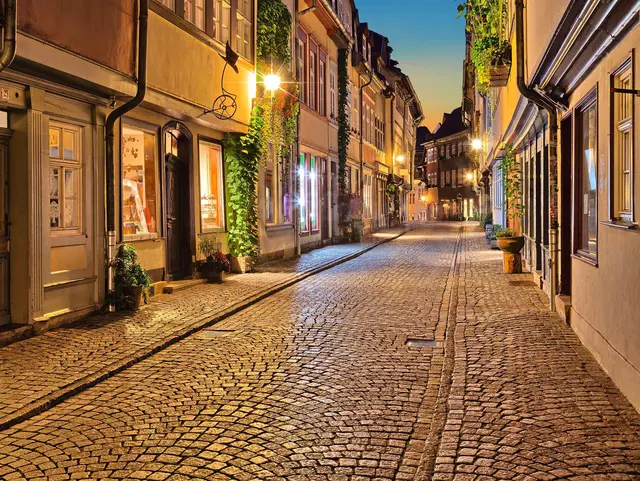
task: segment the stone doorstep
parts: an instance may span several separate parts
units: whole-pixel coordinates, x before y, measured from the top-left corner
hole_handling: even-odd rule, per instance
[[[206,279],[185,279],[187,280],[173,281],[166,283],[162,288],[162,293],[167,294],[173,294],[173,293],[206,283]]]
[[[571,301],[571,297],[566,295],[556,295],[555,301],[555,305],[556,311],[563,321],[569,325],[570,325],[570,313],[572,304]]]

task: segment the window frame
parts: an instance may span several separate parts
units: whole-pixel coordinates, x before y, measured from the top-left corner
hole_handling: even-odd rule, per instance
[[[227,209],[226,208],[226,183],[224,155],[224,147],[221,141],[207,137],[198,135],[197,140],[197,153],[198,175],[198,210],[200,225],[200,233],[204,234],[226,232],[227,225],[226,220]],[[210,229],[205,229],[203,224],[202,207],[202,175],[200,162],[201,148],[203,144],[208,144],[217,148],[219,152],[219,159],[220,173],[222,210],[221,217],[221,227]]]
[[[86,208],[84,195],[85,191],[84,180],[85,172],[84,151],[84,127],[77,124],[49,118],[47,129],[48,139],[52,128],[60,130],[59,146],[60,152],[60,157],[51,157],[50,139],[48,145],[48,167],[49,177],[53,168],[58,168],[58,190],[59,226],[52,228],[49,220],[49,233],[53,237],[83,236],[85,225],[84,216]],[[65,227],[64,212],[67,197],[64,192],[64,177],[66,169],[77,172],[75,200],[77,208],[76,216],[77,226]],[[64,130],[75,132],[76,138],[75,150],[77,159],[64,159]],[[52,196],[49,192],[47,205],[50,219],[50,208]]]
[[[317,68],[318,72],[318,112],[321,116],[326,117],[327,110],[326,107],[326,83],[327,61],[327,57],[325,51],[324,53],[320,48],[318,58],[318,64]]]
[[[118,236],[120,241],[129,243],[143,241],[154,240],[162,237],[161,232],[164,225],[162,221],[162,188],[161,183],[163,179],[161,165],[161,128],[158,126],[150,125],[132,118],[125,117],[121,119],[119,131],[120,137],[120,157],[119,161],[120,175],[119,187],[120,191],[119,214],[120,227]],[[125,126],[142,131],[142,132],[154,135],[154,151],[155,161],[154,163],[156,179],[155,185],[156,197],[156,233],[124,235],[124,231],[123,208],[122,210],[123,198],[123,144],[122,140],[123,136],[123,131]]]
[[[297,58],[296,67],[296,75],[299,88],[299,101],[308,106],[308,96],[307,94],[308,84],[307,80],[308,68],[307,52],[308,48],[308,37],[306,32],[302,28],[298,27],[298,32],[296,46],[296,54]]]
[[[313,111],[318,111],[318,44],[311,38],[309,42],[308,67],[309,100],[308,105]]]
[[[337,69],[336,65],[332,62],[330,62],[329,71],[330,95],[330,110],[329,108],[330,117],[333,121],[337,120]]]
[[[608,211],[610,223],[618,223],[629,226],[635,225],[635,165],[636,159],[635,152],[636,142],[634,129],[635,125],[635,96],[630,94],[614,93],[612,89],[619,86],[620,79],[629,76],[631,90],[635,87],[635,49],[632,49],[629,56],[612,72],[609,79],[610,85],[610,102],[609,106],[610,122],[610,150],[611,154],[609,160],[609,188]],[[623,138],[625,131],[630,136],[629,165],[629,209],[623,209],[623,160],[620,154],[623,149]],[[630,96],[630,115],[623,119],[619,117],[622,105]]]
[[[587,93],[573,109],[575,114],[573,127],[574,143],[573,176],[573,223],[572,256],[597,267],[599,243],[599,226],[598,217],[599,201],[598,197],[599,191],[598,183],[600,174],[598,165],[599,147],[598,143],[599,133],[598,123],[599,119],[599,104],[598,85]],[[582,233],[584,217],[584,206],[583,177],[584,159],[582,155],[582,143],[583,137],[582,122],[584,113],[593,106],[595,106],[595,144],[594,161],[596,180],[596,202],[595,206],[596,222],[596,244],[594,253],[583,249],[583,242]]]
[[[185,7],[187,0],[171,0],[173,6],[165,4],[163,0],[152,0],[151,5],[152,10],[167,20],[172,22],[208,45],[212,45],[211,39],[219,53],[224,54],[226,42],[235,47],[234,50],[239,54],[241,58],[253,64],[255,60],[256,24],[256,11],[255,2],[252,1],[251,24],[251,38],[249,44],[250,54],[246,56],[237,50],[236,39],[238,32],[238,2],[243,0],[204,0],[204,28],[200,28],[185,16]],[[223,16],[222,2],[229,11],[228,38],[224,38],[222,34],[223,30],[222,25]],[[213,15],[216,11],[215,7],[219,7],[218,15]]]

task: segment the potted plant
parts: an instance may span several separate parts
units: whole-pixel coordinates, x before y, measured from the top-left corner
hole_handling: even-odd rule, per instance
[[[222,283],[222,273],[229,273],[231,269],[230,263],[226,256],[220,251],[220,246],[215,237],[211,235],[207,235],[200,238],[198,247],[202,255],[206,257],[200,266],[200,275],[210,283]]]
[[[107,294],[107,303],[115,305],[116,309],[121,310],[138,310],[143,300],[145,304],[148,302],[146,290],[151,287],[151,281],[146,272],[138,262],[135,247],[125,244],[121,244],[118,249],[113,265],[115,272],[114,280],[115,288]]]
[[[502,228],[496,231],[498,247],[503,251],[504,265],[504,272],[508,274],[518,273],[522,273],[522,262],[520,252],[524,246],[524,237],[518,233],[520,220],[524,214],[524,205],[522,201],[521,180],[521,173],[520,164],[516,156],[512,145],[505,145],[505,153],[499,165],[499,169],[503,179],[504,192],[508,219],[513,227]]]

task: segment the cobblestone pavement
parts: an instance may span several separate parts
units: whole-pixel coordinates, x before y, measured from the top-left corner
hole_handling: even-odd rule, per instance
[[[79,389],[87,379],[98,379],[148,353],[166,340],[204,324],[227,309],[237,306],[275,286],[292,281],[305,273],[370,247],[381,241],[400,234],[405,229],[391,229],[364,239],[361,244],[336,245],[312,251],[298,258],[272,262],[258,267],[258,272],[242,276],[227,276],[223,285],[201,285],[170,295],[162,295],[153,299],[150,304],[137,313],[125,315],[120,313],[93,316],[84,320],[5,347],[0,348],[0,425],[18,419],[21,414],[40,408],[56,396],[67,391]]]
[[[487,250],[481,234],[469,232],[460,237],[456,223],[420,229],[273,295],[205,330],[180,342],[15,427],[0,432],[0,479],[58,480],[81,479],[365,481],[429,479],[448,480],[640,479],[640,418],[566,326],[550,314],[527,276],[504,277],[500,272],[500,255]],[[418,347],[407,346],[408,338],[435,342]]]

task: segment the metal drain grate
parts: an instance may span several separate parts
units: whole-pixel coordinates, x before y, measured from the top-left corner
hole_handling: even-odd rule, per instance
[[[227,337],[234,333],[234,330],[205,330],[196,335],[197,337],[205,339],[209,339]]]
[[[422,339],[410,339],[412,338],[406,340],[406,345],[410,347],[438,347],[442,344],[441,343],[434,340]]]

